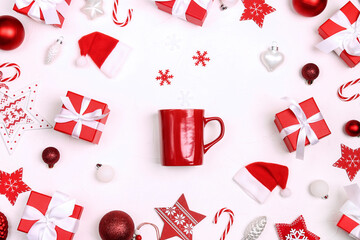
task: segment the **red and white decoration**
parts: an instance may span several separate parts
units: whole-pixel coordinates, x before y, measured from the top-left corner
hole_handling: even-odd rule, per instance
[[[307,229],[305,221],[302,215],[295,220],[295,221],[290,224],[279,223],[275,224],[277,232],[279,236],[280,240],[320,240],[320,237],[311,232]]]
[[[21,76],[21,71],[19,65],[18,65],[14,63],[7,63],[9,62],[0,65],[0,69],[5,68],[14,68],[15,72],[12,77],[3,78],[3,74],[0,70],[0,82],[9,82],[13,81]]]
[[[19,90],[15,92],[11,92],[7,86],[4,84],[0,86],[0,133],[8,150],[10,154],[14,151],[20,139],[26,130],[45,129],[53,128],[34,108],[35,99],[37,92],[38,84],[33,84],[23,89]]]
[[[338,161],[333,164],[334,167],[340,168],[346,170],[346,172],[348,176],[350,181],[353,181],[356,175],[360,169],[360,148],[354,149],[352,149],[348,147],[343,144],[341,144],[341,157]]]
[[[239,21],[252,20],[261,28],[263,27],[263,24],[265,16],[271,13],[276,11],[276,9],[265,3],[265,0],[242,0],[242,1],[244,5],[245,9]]]
[[[218,220],[223,213],[227,213],[229,216],[229,221],[227,225],[225,230],[221,236],[220,240],[225,240],[233,224],[234,220],[234,214],[232,210],[227,208],[221,208],[216,214],[213,220],[213,223],[216,224],[217,224]]]
[[[24,183],[22,179],[23,173],[23,168],[21,168],[10,174],[3,171],[0,171],[0,193],[1,195],[5,195],[12,205],[14,205],[17,199],[19,194],[26,192],[31,190],[31,189],[28,185]]]
[[[128,14],[125,20],[126,21],[119,21],[117,16],[118,14],[118,0],[114,0],[113,12],[112,13],[113,18],[113,22],[117,25],[121,27],[124,27],[128,25],[132,19],[133,11],[133,9],[128,9]]]
[[[234,177],[234,181],[252,198],[260,203],[263,204],[278,184],[282,189],[280,193],[284,197],[289,197],[291,194],[290,190],[286,188],[289,173],[289,169],[285,166],[271,163],[260,162],[256,162],[246,166],[238,171]]]
[[[193,232],[193,228],[200,222],[205,218],[205,216],[196,212],[190,210],[184,195],[183,193],[173,207],[163,208],[155,208],[156,211],[161,218],[164,222],[164,227],[161,236],[160,240],[168,239],[176,236],[184,240],[192,240]]]
[[[360,83],[360,78],[353,81],[350,81],[340,86],[340,88],[338,90],[338,97],[343,101],[347,102],[352,101],[356,99],[360,96],[360,94],[358,93],[349,97],[344,96],[343,91],[347,88],[353,85]]]

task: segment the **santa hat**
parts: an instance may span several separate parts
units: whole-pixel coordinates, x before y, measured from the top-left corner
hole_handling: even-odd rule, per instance
[[[286,166],[271,163],[259,162],[255,162],[239,170],[237,174],[234,177],[234,181],[239,184],[246,193],[260,203],[264,203],[265,201],[276,186],[279,185],[282,189],[280,193],[283,197],[288,197],[291,195],[291,191],[286,188],[288,177],[289,171]]]
[[[114,77],[118,73],[122,67],[131,50],[130,47],[122,43],[118,40],[114,38],[99,32],[94,32],[84,36],[78,41],[81,57],[77,61],[77,65],[83,66],[87,63],[86,55],[88,55],[103,73],[110,78]]]

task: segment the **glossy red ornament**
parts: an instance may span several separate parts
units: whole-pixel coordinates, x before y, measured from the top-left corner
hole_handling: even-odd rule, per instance
[[[8,222],[6,217],[1,211],[0,214],[0,240],[6,240],[8,233]]]
[[[135,240],[142,240],[142,239],[141,235],[136,235]]]
[[[25,32],[24,28],[22,24],[19,20],[14,17],[6,15],[4,16],[0,16],[0,49],[5,50],[11,50],[15,49],[21,45],[25,37]]]
[[[319,15],[325,8],[327,4],[327,0],[294,0],[292,1],[294,9],[298,14],[299,14],[306,17],[313,17]]]
[[[51,147],[47,147],[49,148],[44,149],[42,153],[42,158],[45,163],[48,164],[49,168],[53,168],[55,163],[57,163],[59,161],[60,157],[60,153],[57,148]]]
[[[302,71],[302,76],[306,79],[309,85],[311,85],[315,79],[319,76],[320,71],[317,65],[313,63],[309,63],[303,66],[301,73]]]
[[[135,226],[133,221],[131,217],[126,213],[122,211],[111,211],[103,216],[99,224],[99,233],[102,240],[131,240],[133,237],[135,229]]]
[[[159,110],[161,124],[162,146],[162,164],[165,166],[185,166],[202,165],[204,155],[211,147],[222,139],[224,135],[224,124],[221,118],[217,117],[205,118],[203,109],[168,109],[168,110]],[[219,121],[221,128],[220,136],[208,144],[204,144],[204,126],[211,121]]]
[[[354,136],[352,137],[359,136],[360,134],[360,122],[356,120],[351,120],[347,122],[345,126],[345,132],[350,136]]]

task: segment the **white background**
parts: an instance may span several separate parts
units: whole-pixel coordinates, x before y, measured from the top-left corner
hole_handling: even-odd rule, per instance
[[[158,10],[153,2],[142,0],[120,1],[120,17],[126,15],[126,8],[134,8],[133,21],[125,28],[117,27],[111,20],[112,1],[104,0],[105,15],[90,22],[81,11],[84,0],[73,0],[63,28],[59,29],[36,22],[12,10],[13,0],[0,1],[1,15],[11,14],[21,20],[26,30],[25,42],[18,49],[0,53],[1,62],[15,62],[21,66],[22,77],[9,85],[14,90],[36,81],[40,86],[35,106],[51,123],[61,107],[60,96],[64,96],[68,90],[108,103],[111,112],[99,145],[95,145],[52,130],[27,131],[13,155],[9,156],[4,145],[0,145],[0,169],[9,173],[24,167],[24,181],[34,190],[50,195],[59,190],[73,196],[84,209],[79,230],[74,238],[83,240],[98,239],[98,223],[102,216],[110,210],[118,209],[128,212],[137,224],[146,221],[155,223],[162,229],[163,223],[154,210],[155,207],[170,207],[184,192],[191,209],[207,216],[194,230],[194,240],[215,240],[219,238],[229,218],[224,214],[217,225],[212,224],[213,215],[223,206],[235,211],[235,222],[227,239],[240,239],[248,223],[256,217],[264,215],[268,217],[268,224],[260,239],[277,240],[274,223],[291,223],[303,213],[309,229],[326,240],[350,239],[347,235],[335,226],[340,217],[339,209],[346,199],[342,186],[350,184],[345,171],[331,166],[341,157],[340,143],[355,148],[359,147],[359,139],[346,136],[343,131],[344,124],[350,119],[359,119],[360,100],[346,103],[339,100],[335,92],[341,84],[359,77],[359,66],[351,70],[335,53],[325,54],[313,47],[322,39],[317,32],[319,26],[348,1],[344,0],[330,1],[324,12],[315,18],[304,18],[293,11],[289,0],[267,0],[277,11],[266,16],[262,30],[252,21],[238,21],[244,8],[242,3],[220,13],[218,1],[213,5],[203,27],[198,27]],[[199,167],[163,167],[160,163],[157,110],[165,108],[206,108],[206,116],[220,116],[226,123],[226,136],[206,154],[204,165]],[[313,96],[333,133],[314,146],[306,147],[305,161],[295,160],[295,154],[288,152],[273,122],[275,114],[285,109],[288,103],[280,99],[285,95],[300,102]],[[77,39],[94,31],[101,31],[131,46],[133,50],[121,73],[115,79],[108,79],[92,63],[84,69],[76,67],[74,62],[79,55]],[[265,204],[260,205],[247,196],[231,179],[241,167],[256,161],[267,161],[286,165],[291,169],[288,185],[294,194],[288,199],[281,198],[276,188]],[[0,210],[7,215],[10,227],[8,240],[26,239],[26,235],[16,230],[30,192],[28,192],[19,196],[15,206],[11,206],[4,196],[0,196]],[[268,48],[275,40],[286,57],[284,64],[274,72],[268,73],[259,60],[260,53]],[[325,179],[330,185],[330,199],[323,200],[312,197],[308,191],[309,184],[316,179]],[[43,64],[47,47],[62,35],[65,39],[62,54],[50,67]],[[96,163],[110,164],[116,170],[116,179],[105,185],[95,180]],[[302,66],[312,61],[320,67],[320,77],[309,87],[298,73]],[[55,146],[61,151],[61,159],[52,170],[41,159],[41,152],[47,146]],[[160,86],[155,78],[159,69],[169,69],[174,76],[171,86]],[[207,51],[211,60],[206,67],[195,67],[192,57],[198,50]],[[209,142],[218,135],[218,126],[214,123],[206,128],[206,138]],[[179,99],[182,91],[188,91],[192,97],[190,105],[184,106]],[[142,230],[143,239],[155,239],[153,230],[148,227]],[[174,47],[169,41],[172,37],[179,40]],[[355,87],[347,93],[354,93],[359,87]],[[353,182],[359,182],[360,175]]]

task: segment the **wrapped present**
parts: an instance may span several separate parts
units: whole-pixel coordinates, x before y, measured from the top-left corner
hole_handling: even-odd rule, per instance
[[[169,13],[180,18],[197,25],[202,26],[204,22],[211,4],[213,0],[160,0],[156,0],[155,2],[158,8],[161,10]]]
[[[288,98],[284,98],[291,103],[289,108],[275,115],[275,123],[287,147],[290,152],[296,151],[296,158],[303,159],[304,157],[305,146],[310,144],[314,145],[322,138],[330,134],[331,133],[313,97],[299,104],[293,100]]]
[[[324,40],[317,45],[317,48],[326,53],[330,53],[331,51],[335,51],[345,62],[349,67],[353,67],[357,65],[360,61],[360,44],[358,40],[358,37],[360,33],[360,24],[359,11],[350,1],[344,6],[329,19],[325,23],[321,25],[318,31],[320,35]]]
[[[21,220],[18,227],[18,230],[26,233],[29,240],[37,240],[41,239],[46,240],[71,240],[76,232],[83,209],[83,207],[75,204],[75,200],[60,192],[56,192],[52,197],[33,191],[30,194],[30,195]]]
[[[107,104],[94,100],[72,92],[68,91],[66,97],[62,97],[61,99],[63,103],[62,109],[59,115],[56,116],[55,121],[56,123],[54,129],[55,130],[68,134],[74,137],[74,138],[78,138],[97,144],[101,137],[103,129],[107,121],[108,115],[110,111]]]
[[[28,16],[33,19],[37,21],[45,22],[46,24],[53,25],[57,27],[61,28],[63,24],[65,19],[64,15],[72,0],[45,0],[47,1],[39,0],[16,0],[13,9],[15,11]]]
[[[341,206],[340,212],[343,214],[341,218],[337,224],[337,226],[346,231],[349,235],[355,239],[360,240],[360,188],[358,184],[351,184],[353,185],[345,186],[344,188],[348,196],[348,199],[342,207]]]

